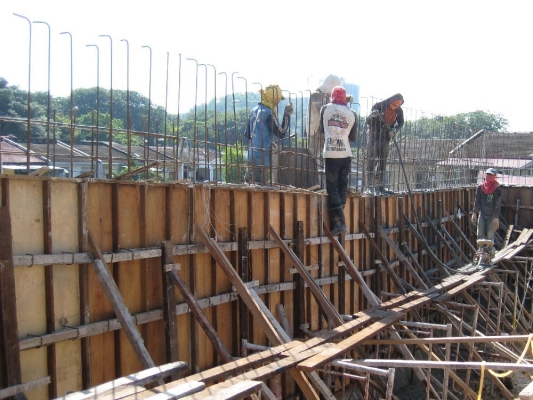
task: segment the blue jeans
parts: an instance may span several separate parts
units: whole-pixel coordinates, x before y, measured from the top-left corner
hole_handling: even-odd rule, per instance
[[[329,209],[345,205],[348,191],[348,178],[351,166],[351,157],[345,158],[325,158],[325,165],[326,189],[328,195],[328,205]]]

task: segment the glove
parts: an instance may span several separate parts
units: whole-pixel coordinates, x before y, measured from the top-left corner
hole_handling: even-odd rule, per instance
[[[396,129],[392,129],[388,130],[387,134],[389,139],[391,139],[395,137],[396,135]]]
[[[491,225],[492,229],[496,230],[499,229],[499,220],[498,218],[494,218],[494,219]]]
[[[477,214],[475,213],[473,213],[471,217],[471,221],[475,224],[477,224]]]
[[[288,103],[285,107],[284,112],[285,115],[292,115],[293,111],[294,111],[292,103]]]

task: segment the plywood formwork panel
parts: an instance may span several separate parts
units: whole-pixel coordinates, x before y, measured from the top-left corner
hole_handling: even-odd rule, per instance
[[[250,218],[251,226],[248,227],[251,240],[265,240],[268,226],[265,222],[265,218],[268,222],[267,198],[264,191],[258,192],[250,192],[250,201],[249,205],[250,211]],[[265,283],[265,260],[267,249],[254,249],[250,251],[251,280],[257,280],[261,286]],[[252,318],[252,333],[250,340],[253,344],[265,345],[269,344],[266,336],[258,322]],[[266,295],[263,294],[259,296],[264,303]]]
[[[234,232],[235,228],[234,223],[231,219],[233,214],[231,211],[231,194],[230,190],[213,188],[212,193],[209,210],[211,219],[211,229],[216,235],[218,241],[225,242],[231,242],[234,238]],[[233,304],[229,302],[213,306],[212,324],[224,346],[228,349],[233,348],[231,346],[237,320],[232,309]],[[231,292],[232,286],[230,281],[224,273],[219,268],[216,264],[214,258],[211,258],[211,276],[212,296]],[[239,270],[239,265],[237,257],[233,257],[232,264]],[[229,259],[232,258],[232,252],[224,252],[225,256]]]
[[[283,303],[292,333],[296,331],[293,298],[293,291],[278,292],[274,285],[294,280],[295,276],[289,272],[293,267],[281,250],[271,244],[268,228],[271,224],[284,240],[296,238],[295,224],[302,221],[304,237],[310,240],[322,235],[320,227],[326,216],[320,212],[327,209],[327,197],[317,193],[299,193],[271,190],[231,189],[207,185],[192,187],[162,184],[104,182],[91,180],[88,184],[87,199],[87,220],[89,229],[104,252],[156,246],[162,241],[172,239],[173,246],[191,245],[191,254],[175,255],[172,261],[181,265],[180,274],[198,299],[217,298],[212,305],[206,300],[201,301],[205,314],[215,327],[224,344],[229,348],[239,334],[234,329],[239,326],[233,304],[218,296],[232,290],[226,275],[221,274],[212,256],[198,245],[191,228],[197,223],[218,240],[223,248],[234,247],[238,228],[246,228],[253,242],[260,242],[265,248],[251,250],[252,280],[273,287],[259,295],[270,311],[279,320],[277,305]],[[411,202],[415,202],[416,211],[434,218],[440,207],[452,212],[458,195],[464,197],[462,190],[433,193],[415,193],[400,204],[395,197],[377,198],[351,195],[345,208],[350,235],[361,231],[359,221],[374,233],[374,209],[378,207],[381,214],[380,224],[393,230],[391,237],[398,244],[401,240],[397,228],[402,226],[404,213],[416,224]],[[45,252],[43,217],[43,180],[12,179],[10,193],[14,216],[14,243],[19,255]],[[154,257],[150,259],[115,262],[115,273],[121,293],[131,313],[141,313],[162,308],[162,285],[161,258]],[[80,203],[77,198],[80,181],[67,180],[50,184],[49,201],[53,209],[50,228],[54,251],[76,253],[78,249]],[[41,335],[46,332],[44,266],[16,267],[18,311],[21,335]],[[126,339],[115,340],[116,333],[110,332],[88,336],[90,351],[91,386],[115,379],[118,371],[125,373],[141,368]],[[78,265],[54,265],[54,309],[56,329],[80,323]],[[217,365],[217,357],[210,342],[199,327],[193,328],[191,313],[177,315],[179,359],[193,365],[193,372]],[[78,389],[81,384],[81,340],[61,340],[56,343],[58,359],[57,369],[64,379],[56,382],[59,392]],[[389,281],[373,280],[374,263],[368,241],[363,239],[351,239],[346,241],[346,250],[374,292],[395,286]],[[305,244],[303,254],[304,265],[313,265],[320,258],[321,268],[311,270],[314,279],[334,277],[338,272],[336,255],[324,249],[330,245]],[[90,267],[89,269],[89,322],[109,321],[115,318],[113,311]],[[146,344],[156,364],[162,364],[166,355],[164,347],[164,321],[160,318],[141,326]],[[46,347],[21,351],[24,380],[38,379],[48,374]],[[344,307],[350,314],[369,307],[355,281],[345,281]],[[325,328],[318,306],[307,288],[304,321],[312,331]],[[260,326],[254,321],[250,341],[256,344],[270,345]],[[321,285],[327,297],[339,308],[337,287],[335,283]],[[233,250],[224,252],[234,267],[239,269],[239,261]],[[285,376],[284,395],[291,395],[292,378]],[[424,232],[431,242],[436,241],[426,223]],[[46,398],[47,390],[40,388],[34,398]],[[386,249],[387,259],[395,258],[395,254]],[[34,313],[30,325],[25,313]],[[108,261],[106,266],[111,272],[114,264]],[[406,231],[407,243],[414,243]],[[68,287],[68,292],[59,291],[61,287]],[[184,301],[176,291],[179,303]]]
[[[50,186],[51,223],[52,249],[53,253],[68,252],[74,253],[78,251],[78,186],[76,182],[68,181],[59,181]],[[55,320],[55,330],[59,330],[69,326],[74,327],[80,325],[79,265],[53,265],[53,316]],[[80,340],[73,341],[58,343],[55,348],[56,355],[55,359],[56,371],[49,373],[54,379],[58,395],[65,394],[69,391],[81,389],[82,383]]]
[[[268,284],[280,283],[282,271],[281,270],[281,250],[278,248],[273,248],[268,251],[268,257],[265,261],[265,282]],[[280,231],[281,221],[281,201],[279,192],[268,192],[269,204],[269,218],[268,223],[278,232]],[[280,317],[277,311],[277,306],[281,301],[281,293],[278,291],[265,294],[265,303],[272,314],[276,317],[278,322],[280,322]]]
[[[12,220],[13,254],[42,254],[44,249],[44,230],[42,181],[22,180],[9,180],[9,201]],[[45,268],[40,266],[25,268],[15,268],[16,300],[19,337],[44,334],[47,330],[46,313]],[[47,358],[46,348],[43,348],[21,353],[22,382],[33,380],[48,375]],[[46,398],[49,394],[46,386],[31,391],[30,395],[32,399]]]
[[[293,198],[292,194],[286,193],[280,193],[280,235],[285,238],[294,238]],[[284,306],[284,310],[288,320],[291,332],[294,334],[295,330],[294,324],[293,291],[282,291],[280,294],[280,301]],[[285,256],[283,252],[281,252],[279,261],[280,271],[279,283],[290,282],[294,281],[294,275],[290,273],[292,266]]]
[[[357,232],[359,228],[358,221],[359,217],[357,213],[359,198],[355,197],[349,197],[346,204],[345,213],[347,226],[349,227],[348,232]],[[348,314],[352,313],[354,298],[353,288],[351,280],[346,280],[342,283],[339,279],[338,284],[339,289],[342,284],[344,292],[343,314]],[[357,260],[353,257],[356,256],[361,240],[354,240],[345,243],[345,250],[350,256],[352,260]],[[341,268],[337,266],[337,276]],[[337,306],[340,311],[341,309],[339,303]],[[336,259],[340,259],[337,254]],[[348,276],[346,273],[344,276]]]
[[[190,243],[190,237],[192,237],[192,226],[191,221],[192,217],[189,213],[192,198],[190,189],[185,186],[172,185],[170,188],[169,201],[168,207],[171,220],[167,222],[173,238],[173,242],[177,245]],[[187,313],[178,315],[176,324],[178,343],[178,358],[192,366],[192,360],[190,336],[191,314]],[[190,266],[193,256],[186,255],[174,255],[174,262],[180,264],[180,269],[179,273],[192,290],[194,289],[190,286]],[[184,299],[180,292],[175,287],[174,291],[178,302],[183,303]]]
[[[146,193],[144,227],[144,243],[143,247],[154,247],[159,246],[162,241],[170,239],[170,224],[168,220],[171,219],[169,200],[167,196],[167,187],[160,185],[149,185]],[[147,311],[163,309],[163,289],[162,260],[157,258],[144,260],[142,281],[143,295],[141,311]],[[142,332],[145,345],[153,360],[156,365],[160,365],[166,363],[166,348],[162,344],[159,338],[161,332],[164,332],[165,325],[163,320],[146,323],[142,328]]]
[[[385,201],[385,205],[386,211],[384,215],[384,221],[386,221],[386,226],[390,231],[389,236],[395,244],[397,243],[399,234],[397,229],[393,229],[397,226],[398,211],[397,213],[397,199],[394,197],[388,197],[384,199]],[[399,292],[399,287],[398,289],[389,275],[388,277],[388,284],[390,289],[394,292]],[[387,250],[387,259],[390,260],[395,258],[395,254],[393,250],[390,246],[386,246]]]
[[[90,184],[88,188],[87,215],[87,221],[88,229],[95,238],[102,252],[113,252],[113,245],[112,186],[109,182],[98,181]],[[116,363],[115,356],[114,332],[107,332],[102,334],[90,336],[90,361],[91,379],[90,386],[94,386],[117,378],[115,368]],[[88,280],[89,304],[89,321],[97,321],[106,320],[114,317],[113,309],[104,292],[93,269],[89,267]],[[112,264],[106,264],[108,269],[112,274]]]
[[[114,184],[115,195],[114,200],[116,204],[113,208],[116,215],[112,217],[115,222],[113,228],[117,242],[113,244],[114,250],[146,247],[143,239],[144,235],[145,209],[146,203],[145,199],[148,186],[118,182]],[[142,271],[145,260],[129,261],[114,263],[113,268],[113,275],[125,304],[131,314],[143,311],[142,302],[142,296],[144,284]],[[128,340],[124,330],[115,334],[116,352],[118,356],[116,367],[117,377],[129,375],[142,369],[141,362]]]
[[[213,279],[211,272],[211,255],[207,253],[203,253],[194,255],[194,264],[190,265],[191,269],[190,272],[194,282],[194,292],[198,298],[203,298],[211,296],[214,294]],[[193,212],[195,224],[202,228],[203,232],[211,232],[212,217],[210,211],[210,199],[213,194],[208,185],[198,185],[192,189],[194,202]],[[198,361],[198,367],[201,369],[212,366],[215,361],[215,351],[210,341],[207,336],[198,324],[194,321],[195,327],[195,333],[193,339],[193,345],[197,349]],[[213,323],[213,306],[204,310],[205,315],[211,324]],[[198,240],[197,234],[195,232],[195,240]]]

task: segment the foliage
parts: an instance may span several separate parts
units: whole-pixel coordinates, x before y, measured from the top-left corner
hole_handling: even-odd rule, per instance
[[[223,180],[228,183],[243,183],[245,179],[245,171],[244,166],[246,162],[246,158],[244,154],[245,149],[242,142],[237,142],[235,146],[228,146],[222,154],[222,161],[223,169],[222,167]]]
[[[171,137],[188,137],[195,146],[206,146],[215,151],[216,144],[231,145],[247,143],[244,133],[249,112],[256,105],[260,98],[257,92],[227,94],[212,99],[206,104],[198,104],[186,113],[179,115],[169,115],[163,107],[151,104],[151,100],[136,92],[98,88],[75,89],[70,97],[49,97],[47,92],[31,93],[31,119],[44,121],[48,118],[64,124],[57,129],[56,135],[59,139],[71,141],[71,121],[75,122],[74,141],[91,140],[96,134],[94,127],[99,126],[98,140],[108,141],[109,122],[112,114],[114,134],[113,140],[123,144],[127,144],[127,128],[134,132],[131,136],[132,144],[142,144],[146,137],[151,145],[156,143],[153,134],[165,134]],[[509,122],[500,114],[493,114],[480,110],[449,116],[422,117],[415,120],[407,120],[402,130],[403,135],[424,138],[454,138],[465,139],[481,129],[489,131],[506,131]],[[19,118],[19,122],[4,121],[0,126],[0,134],[11,134],[22,140],[27,137],[27,124],[23,123],[27,116],[27,104],[28,94],[15,86],[9,86],[7,80],[0,77],[0,116]],[[291,132],[298,132],[300,138],[307,115],[307,98],[292,98],[295,111],[291,120]],[[45,138],[48,133],[44,124],[32,123],[31,128],[32,137]],[[361,115],[359,119],[359,133],[358,146],[363,145],[365,126],[365,116]],[[283,100],[277,109],[282,110],[289,100]],[[50,99],[50,116],[48,116],[48,103]]]
[[[455,139],[467,139],[473,134],[481,130],[489,132],[505,132],[509,122],[500,114],[492,114],[479,110],[469,113],[458,114],[453,116],[436,116],[432,118],[423,117],[413,121],[407,121],[402,130],[406,135],[424,138]]]

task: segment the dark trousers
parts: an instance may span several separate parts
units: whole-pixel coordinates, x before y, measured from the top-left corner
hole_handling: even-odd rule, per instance
[[[325,158],[325,165],[326,189],[328,195],[328,205],[329,209],[345,205],[348,191],[348,178],[351,166],[351,157],[345,158]]]
[[[367,151],[367,169],[368,179],[367,186],[383,186],[384,180],[384,176],[387,164],[387,161],[389,153],[389,140],[380,136],[375,133],[370,133]]]

